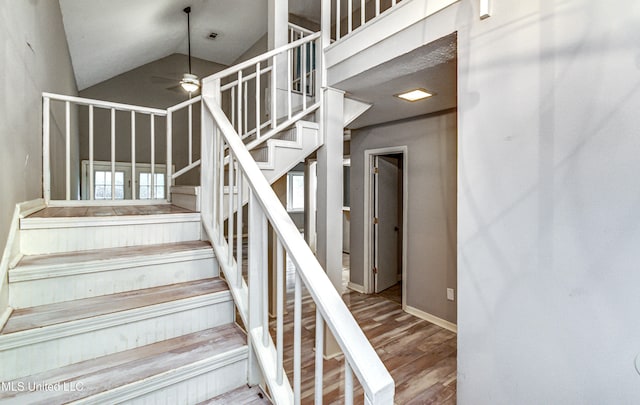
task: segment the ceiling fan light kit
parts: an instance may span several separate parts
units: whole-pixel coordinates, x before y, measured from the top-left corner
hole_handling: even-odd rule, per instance
[[[200,86],[199,81],[197,76],[189,73],[185,73],[183,76],[182,81],[181,79],[180,84],[185,91],[190,92],[190,93],[198,90],[199,86]]]
[[[187,24],[188,46],[188,73],[184,74],[182,79],[180,82],[181,87],[186,91],[190,93],[198,90],[200,86],[200,83],[196,75],[192,74],[191,67],[191,54],[190,31],[190,17],[191,7],[187,7],[182,10],[187,14]]]

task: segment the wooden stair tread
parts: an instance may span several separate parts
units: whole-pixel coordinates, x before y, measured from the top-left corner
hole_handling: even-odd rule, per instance
[[[40,267],[50,265],[73,264],[87,262],[138,257],[146,255],[162,254],[166,254],[189,251],[200,249],[212,249],[211,245],[207,242],[201,241],[189,241],[185,242],[162,244],[133,246],[91,250],[48,254],[24,256],[18,263],[15,270],[29,266],[36,266]]]
[[[202,280],[131,291],[39,306],[15,310],[0,333],[0,336],[31,329],[103,315],[202,295],[220,292],[228,290],[226,283],[219,278],[211,278]]]
[[[233,390],[209,400],[201,402],[197,405],[224,405],[233,404],[252,405],[273,404],[258,386],[252,387],[244,386]]]
[[[246,336],[234,323],[217,327],[121,352],[85,361],[20,379],[14,382],[24,381],[46,382],[50,384],[65,382],[70,387],[83,386],[83,391],[67,392],[53,392],[49,391],[19,392],[5,391],[0,393],[0,399],[13,399],[25,403],[65,403],[83,398],[138,381],[237,349],[242,349],[246,344]]]
[[[62,218],[85,217],[123,216],[138,215],[153,215],[183,213],[193,213],[193,211],[170,204],[160,204],[156,205],[139,205],[107,206],[62,207],[47,207],[28,216],[25,218]]]

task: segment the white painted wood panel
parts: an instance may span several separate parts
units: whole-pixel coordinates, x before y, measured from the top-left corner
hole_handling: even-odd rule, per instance
[[[123,402],[123,404],[140,405],[171,404],[196,404],[247,384],[247,364],[246,353],[244,359],[239,361],[224,365],[211,371],[204,373],[165,387],[156,389],[155,390]],[[79,404],[98,404],[103,403],[104,398],[88,398],[87,401],[80,401]]]
[[[162,223],[152,223],[121,225],[84,226],[76,228],[58,228],[22,229],[20,242],[22,254],[28,255],[43,254],[131,246],[182,242],[200,240],[200,219],[193,221]]]
[[[228,291],[140,308],[115,314],[111,314],[0,336],[0,381],[7,381],[105,355],[138,347],[232,322],[234,306]]]
[[[72,271],[59,271],[60,275],[46,268],[42,270],[42,277],[36,279],[39,275],[32,271],[28,278],[22,280],[15,275],[20,271],[10,272],[10,305],[14,308],[23,308],[53,303],[111,294],[216,277],[219,275],[218,265],[210,250],[204,250],[199,259],[194,257],[177,260],[168,258],[165,263],[159,263],[152,259],[147,262],[141,261],[132,266],[111,267],[108,263],[87,264]],[[17,277],[20,281],[13,281]]]

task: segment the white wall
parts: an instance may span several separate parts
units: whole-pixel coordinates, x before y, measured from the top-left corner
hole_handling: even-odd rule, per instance
[[[640,349],[640,247],[640,190],[637,179],[640,168],[640,3],[628,1],[549,0],[541,1],[492,1],[493,17],[479,21],[476,1],[462,1],[457,15],[459,46],[459,114],[458,277],[459,283],[458,340],[458,403],[465,404],[640,404],[640,376],[633,366]]]
[[[58,1],[4,1],[0,3],[0,43],[2,47],[0,65],[0,249],[4,248],[15,203],[42,197],[42,96],[43,91],[73,95],[77,92]],[[51,117],[51,137],[59,147],[65,125],[63,114],[57,114]],[[57,195],[65,187],[54,179],[52,194]],[[77,190],[77,166],[72,167],[73,190]],[[63,160],[53,156],[53,163],[62,172],[64,165]],[[74,132],[72,139],[72,154],[77,155],[77,136]]]

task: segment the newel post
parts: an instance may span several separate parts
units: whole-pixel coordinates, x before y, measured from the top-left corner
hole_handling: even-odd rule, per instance
[[[214,199],[215,188],[214,145],[217,128],[211,114],[205,104],[204,100],[207,99],[218,104],[220,103],[220,78],[215,80],[203,81],[202,88],[201,115],[201,179],[200,183],[201,187],[201,212],[204,220],[209,222],[210,225],[215,226],[212,222],[214,217]]]

